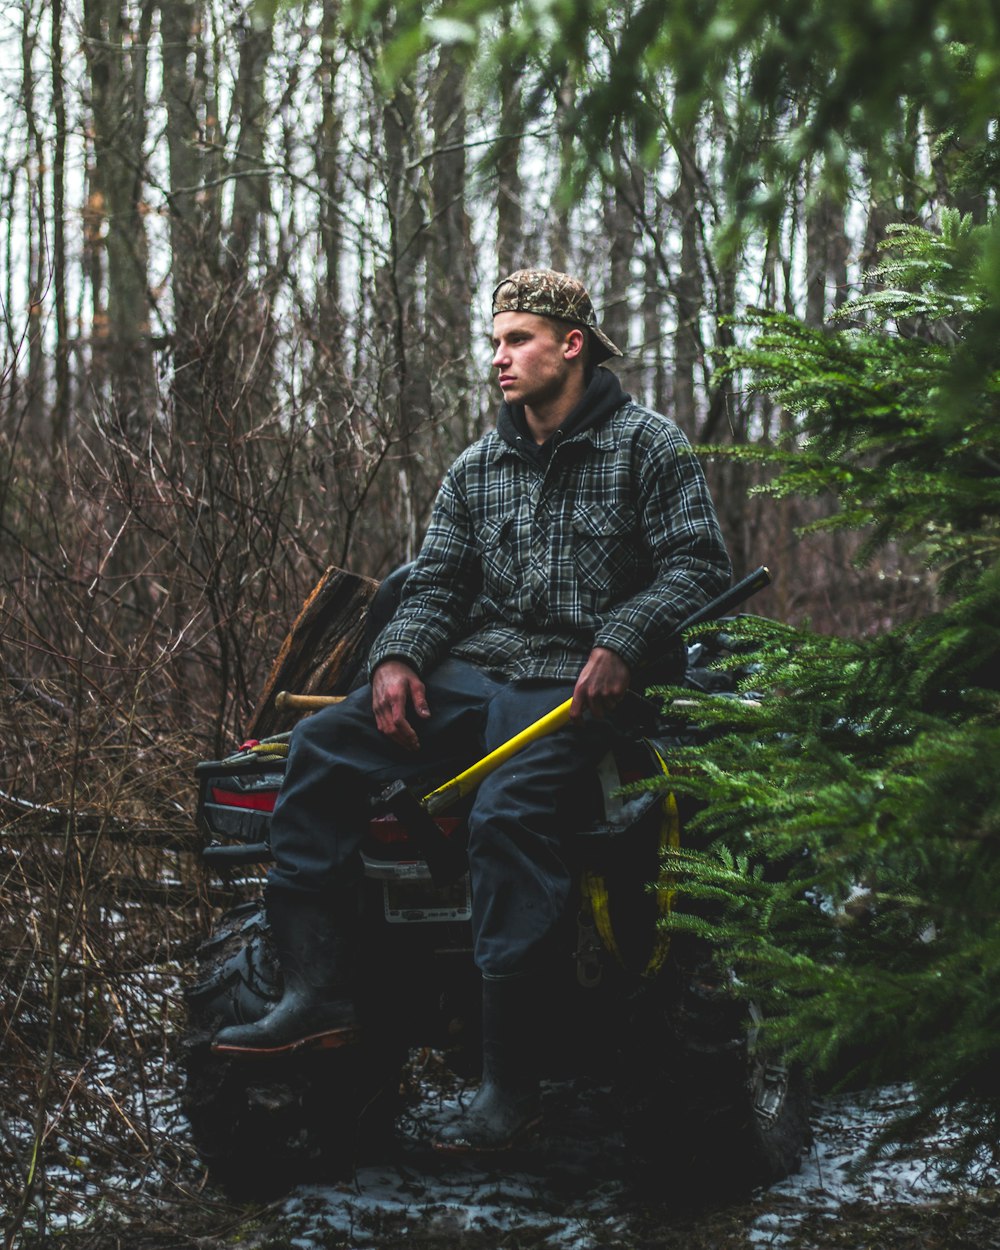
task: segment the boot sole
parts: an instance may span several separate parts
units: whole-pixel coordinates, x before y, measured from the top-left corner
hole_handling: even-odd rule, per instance
[[[502,1144],[494,1145],[477,1145],[467,1142],[453,1144],[436,1139],[432,1144],[432,1148],[435,1152],[446,1154],[480,1155],[485,1154],[501,1154],[511,1150],[524,1141],[541,1123],[543,1116],[539,1114],[521,1127],[512,1137]]]
[[[336,1049],[356,1044],[361,1041],[361,1030],[356,1028],[349,1028],[322,1032],[298,1039],[280,1046],[263,1048],[212,1043],[210,1049],[215,1054],[254,1058],[267,1058],[287,1055],[300,1050],[315,1050]]]

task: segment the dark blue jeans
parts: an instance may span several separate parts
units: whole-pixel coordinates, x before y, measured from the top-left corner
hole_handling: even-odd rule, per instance
[[[322,895],[357,877],[359,847],[369,822],[369,796],[394,779],[431,784],[457,773],[571,696],[574,683],[554,681],[508,682],[460,660],[449,659],[424,679],[431,713],[428,720],[410,719],[422,743],[418,753],[406,752],[379,732],[374,724],[369,685],[301,722],[293,734],[286,775],[272,819],[271,842],[275,857],[269,887]],[[544,958],[566,907],[572,880],[563,841],[573,832],[566,808],[593,779],[596,764],[613,739],[608,723],[589,719],[581,727],[561,729],[526,748],[481,783],[469,817],[469,858],[473,899],[473,933],[476,964],[485,974],[502,975],[529,970]]]

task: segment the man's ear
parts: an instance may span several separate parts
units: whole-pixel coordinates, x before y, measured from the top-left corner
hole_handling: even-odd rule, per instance
[[[585,344],[585,334],[581,329],[573,328],[566,335],[564,342],[564,355],[567,360],[577,359],[583,351]]]

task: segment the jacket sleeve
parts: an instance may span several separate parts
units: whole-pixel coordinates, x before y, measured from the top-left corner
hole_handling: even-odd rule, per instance
[[[378,664],[390,658],[403,660],[420,674],[424,674],[445,656],[452,644],[466,631],[469,611],[481,584],[481,563],[468,509],[460,487],[458,470],[454,465],[447,475],[436,499],[428,529],[419,553],[406,580],[396,612],[374,642],[368,660],[369,677]]]
[[[656,660],[676,627],[688,616],[730,585],[731,564],[702,468],[684,434],[674,423],[661,418],[646,425],[633,450],[639,537],[651,556],[655,571],[653,580],[642,590],[607,612],[595,635],[595,644],[618,653],[634,670]]]

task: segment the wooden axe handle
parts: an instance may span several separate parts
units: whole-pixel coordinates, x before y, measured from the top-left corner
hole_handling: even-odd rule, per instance
[[[278,711],[293,710],[315,710],[343,702],[344,696],[329,696],[294,694],[287,691],[280,691],[275,698],[275,707]]]

